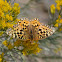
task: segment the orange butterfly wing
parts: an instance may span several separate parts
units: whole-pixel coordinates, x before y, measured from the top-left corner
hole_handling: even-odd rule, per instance
[[[38,33],[38,39],[40,40],[48,37],[54,33],[55,31],[53,27],[49,28],[48,24],[47,26],[41,24],[38,29],[37,35]]]
[[[6,31],[8,35],[13,37],[14,38],[22,40],[27,40],[28,38],[28,34],[27,34],[29,23],[29,21],[28,21],[24,19],[25,20],[18,21],[18,23],[12,27],[14,28],[12,30],[11,28]]]
[[[36,41],[34,40],[38,40],[38,34],[37,34],[39,26],[41,25],[39,21],[37,20],[39,19],[34,19],[30,21],[31,27],[33,28],[31,28],[33,36],[33,40]]]
[[[34,40],[41,40],[45,38],[46,38],[54,33],[54,29],[53,31],[54,27],[53,29],[51,28],[49,28],[48,24],[46,27],[44,24],[40,23],[38,19],[33,19],[35,20],[31,21],[32,28]]]
[[[14,38],[22,40],[28,40],[28,39],[32,41],[39,40],[41,40],[53,34],[54,32],[52,29],[47,26],[43,25],[42,26],[42,22],[41,24],[38,19],[36,19],[29,21],[26,19],[22,20],[17,23],[17,26],[16,24],[12,30],[11,28],[6,31],[8,35],[13,37]]]

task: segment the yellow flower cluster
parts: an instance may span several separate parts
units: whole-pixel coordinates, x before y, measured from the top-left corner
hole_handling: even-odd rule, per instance
[[[3,45],[7,47],[9,48],[7,49],[11,49],[10,50],[14,48],[14,46],[9,42],[7,42],[6,40],[2,42]]]
[[[55,12],[55,8],[56,9],[59,11],[61,10],[62,4],[62,0],[58,0],[54,1],[56,2],[56,8],[55,5],[53,3],[50,7],[50,9],[52,14],[56,13]]]
[[[39,46],[37,41],[36,41],[32,43],[28,40],[27,41],[23,41],[17,40],[18,41],[14,42],[14,44],[17,48],[17,46],[22,46],[23,48],[22,52],[23,54],[23,55],[36,54],[40,52],[42,50]]]
[[[54,23],[54,26],[58,28],[60,32],[61,30],[62,32],[62,27],[61,29],[62,25],[62,13],[61,15],[62,8],[61,10],[62,6],[62,0],[58,0],[54,1],[56,2],[56,8],[54,4],[51,5],[50,8],[52,14],[56,14],[55,13],[55,9],[57,12],[56,13],[58,13],[59,14]]]
[[[59,31],[62,31],[62,18],[59,14],[58,18],[57,18],[55,23],[54,26],[58,28]]]
[[[10,42],[6,42],[8,41],[6,40],[2,42],[3,45],[7,47],[7,48],[11,50],[12,49],[15,47],[17,47],[22,46],[23,48],[22,52],[23,54],[23,55],[36,54],[40,52],[42,50],[39,46],[38,42],[36,41],[32,43],[28,40],[26,41],[17,40],[16,43],[15,41],[13,46]]]
[[[53,3],[50,7],[52,15],[53,14],[55,13],[55,5]]]
[[[15,47],[17,47],[22,46],[23,48],[22,52],[23,54],[23,55],[36,54],[40,52],[42,50],[39,46],[38,42],[36,41],[32,43],[31,44],[30,40],[25,41],[17,40],[16,43],[15,41],[13,46],[10,42],[9,42],[6,40],[1,43],[8,48],[10,50],[14,48]]]
[[[2,54],[0,54],[0,62],[4,61],[3,60],[4,53],[2,51]]]
[[[9,4],[6,0],[4,1],[5,0],[0,0],[0,29],[5,29],[6,26],[8,28],[13,26],[13,20],[14,22],[17,18],[17,16],[20,12],[20,9],[19,4],[15,3],[14,2],[14,6],[11,5],[9,1]]]
[[[62,19],[60,15],[59,15],[57,20],[56,21],[55,25],[53,26],[58,27],[59,27],[59,24],[62,24]]]
[[[62,2],[62,0],[56,0],[57,6],[56,4],[56,8],[59,12],[61,10]]]

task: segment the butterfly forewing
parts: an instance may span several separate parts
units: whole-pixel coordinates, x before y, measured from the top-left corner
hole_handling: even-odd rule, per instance
[[[19,24],[23,30],[26,31],[27,31],[30,24],[30,22],[25,19],[23,20],[18,22],[18,26]]]
[[[15,26],[14,24],[13,29],[9,29],[6,31],[8,35],[13,37],[14,38],[22,40],[27,40],[28,38],[28,33],[27,35],[28,31],[29,21],[23,20],[21,21],[19,21]]]

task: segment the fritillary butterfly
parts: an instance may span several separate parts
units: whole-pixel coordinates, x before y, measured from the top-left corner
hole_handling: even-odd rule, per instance
[[[30,21],[27,19],[21,19],[21,21],[17,21],[19,22],[17,24],[13,26],[13,29],[9,28],[6,32],[8,35],[13,37],[14,38],[19,39],[24,41],[25,39],[25,41],[29,39],[31,41],[41,40],[53,34],[54,33],[54,29],[53,28],[48,26],[47,24],[47,26],[41,23],[40,23],[38,19],[34,19]]]

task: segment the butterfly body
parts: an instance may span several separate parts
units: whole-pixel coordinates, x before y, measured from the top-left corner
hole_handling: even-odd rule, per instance
[[[41,40],[53,34],[54,33],[53,29],[48,27],[49,26],[42,25],[42,23],[40,23],[37,19],[29,21],[30,20],[25,19],[20,21],[14,26],[13,25],[13,29],[9,29],[6,31],[8,35],[13,37],[14,38],[19,39],[25,41],[29,39],[31,41]]]

